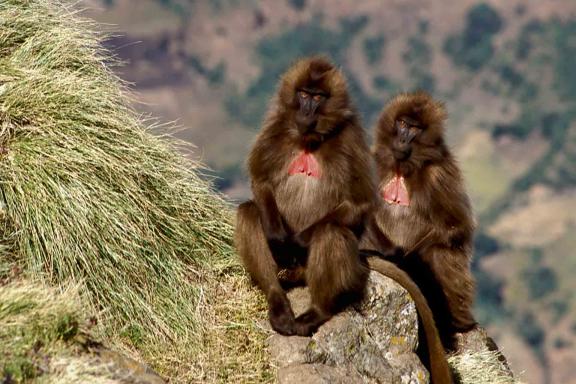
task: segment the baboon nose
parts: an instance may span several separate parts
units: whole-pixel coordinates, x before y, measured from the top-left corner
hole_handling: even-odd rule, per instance
[[[298,128],[301,133],[306,133],[314,130],[316,123],[316,118],[312,115],[308,115],[298,114],[296,117],[296,121]]]

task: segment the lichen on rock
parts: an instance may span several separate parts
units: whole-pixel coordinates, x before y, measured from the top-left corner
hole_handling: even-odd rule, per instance
[[[430,377],[415,352],[418,340],[418,324],[416,308],[408,292],[393,281],[376,272],[371,272],[363,301],[338,314],[325,324],[311,337],[282,336],[274,333],[267,341],[272,360],[279,368],[277,377],[280,384],[296,383],[427,383]],[[297,288],[288,294],[296,314],[303,312],[308,307],[310,298],[306,288]]]

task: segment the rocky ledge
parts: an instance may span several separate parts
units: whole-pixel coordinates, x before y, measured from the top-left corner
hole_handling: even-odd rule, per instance
[[[281,384],[333,383],[331,384],[380,383],[424,384],[429,382],[429,374],[415,353],[418,341],[418,325],[416,308],[409,294],[396,282],[376,272],[371,272],[365,297],[363,301],[337,315],[325,324],[311,337],[285,336],[274,334],[268,338],[268,346],[272,361],[278,368],[277,381]],[[514,382],[512,375],[503,357],[483,329],[479,328],[464,335],[459,335],[459,354],[467,355],[482,352],[495,353],[497,357],[494,371],[511,380],[502,382]],[[306,288],[298,288],[291,291],[288,295],[297,316],[309,307],[310,297]],[[456,377],[461,377],[466,372],[455,372]],[[451,363],[459,357],[451,356]]]

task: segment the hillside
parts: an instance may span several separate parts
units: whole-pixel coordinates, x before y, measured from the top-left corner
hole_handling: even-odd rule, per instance
[[[117,34],[106,43],[129,65],[117,72],[124,79],[134,83],[139,97],[146,102],[135,107],[185,126],[177,135],[198,145],[197,157],[207,162],[219,178],[218,185],[231,199],[240,200],[250,195],[243,170],[244,159],[280,73],[298,56],[326,52],[343,67],[366,126],[371,128],[383,103],[397,91],[424,88],[446,101],[450,116],[448,124],[449,140],[462,165],[479,222],[474,268],[479,285],[476,316],[489,328],[510,359],[515,370],[536,383],[576,383],[576,291],[572,277],[576,270],[576,79],[572,71],[576,64],[576,3],[568,0],[487,2],[472,0],[452,2],[448,8],[441,0],[331,2],[327,0],[294,0],[267,2],[156,0],[91,0],[87,14],[112,25]]]

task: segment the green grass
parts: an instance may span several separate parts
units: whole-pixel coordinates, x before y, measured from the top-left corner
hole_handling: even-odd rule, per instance
[[[6,223],[13,229],[4,233],[6,247],[32,274],[41,275],[53,282],[82,278],[87,291],[99,308],[107,309],[121,328],[127,320],[154,333],[172,337],[171,332],[187,333],[194,329],[196,294],[192,278],[207,260],[232,254],[230,239],[232,227],[226,206],[197,174],[200,165],[184,162],[166,141],[152,136],[129,106],[125,91],[106,63],[111,59],[100,49],[98,34],[85,32],[90,26],[87,21],[71,17],[66,7],[48,1],[9,1],[0,6],[0,14],[3,24],[0,34],[2,86],[0,97],[2,130],[0,138],[6,152],[0,165],[0,176]]]
[[[30,382],[68,384],[94,383],[113,384],[125,382],[119,378],[130,373],[129,368],[140,368],[135,364],[131,367],[127,365],[116,365],[122,362],[108,351],[100,351],[111,356],[106,360],[94,351],[101,348],[92,338],[90,331],[95,325],[93,318],[89,318],[83,308],[84,304],[79,296],[78,285],[56,288],[24,279],[18,279],[21,281],[8,283],[0,286],[0,380],[4,383],[26,383]]]
[[[61,291],[41,285],[26,283],[12,283],[5,286],[0,287],[0,378],[7,378],[19,382],[36,378],[42,374],[43,356],[52,356],[56,351],[60,354],[73,348],[72,340],[78,335],[81,323],[86,322],[86,318],[79,315],[82,309],[78,296],[77,287],[69,287]]]
[[[100,46],[103,36],[94,23],[80,17],[70,3],[57,0],[3,0],[0,7],[0,280],[16,267],[26,275],[56,286],[76,283],[86,303],[84,311],[97,314],[100,320],[99,336],[136,356],[142,356],[161,372],[176,381],[190,382],[202,372],[209,381],[217,380],[220,371],[251,354],[251,361],[233,371],[230,377],[261,377],[268,375],[266,365],[253,351],[261,349],[263,334],[254,325],[255,311],[262,312],[254,290],[250,289],[233,256],[231,209],[202,176],[202,165],[185,159],[178,150],[180,144],[166,137],[157,137],[151,134],[156,122],[145,120],[131,109],[131,97],[124,84],[111,72],[116,60]],[[220,313],[206,303],[214,301],[219,282],[237,285],[236,292],[227,291],[231,301],[237,296],[245,301]],[[219,342],[239,333],[225,327],[236,316],[253,345],[240,351],[233,341],[220,347]],[[226,355],[212,361],[189,362],[213,353]]]

